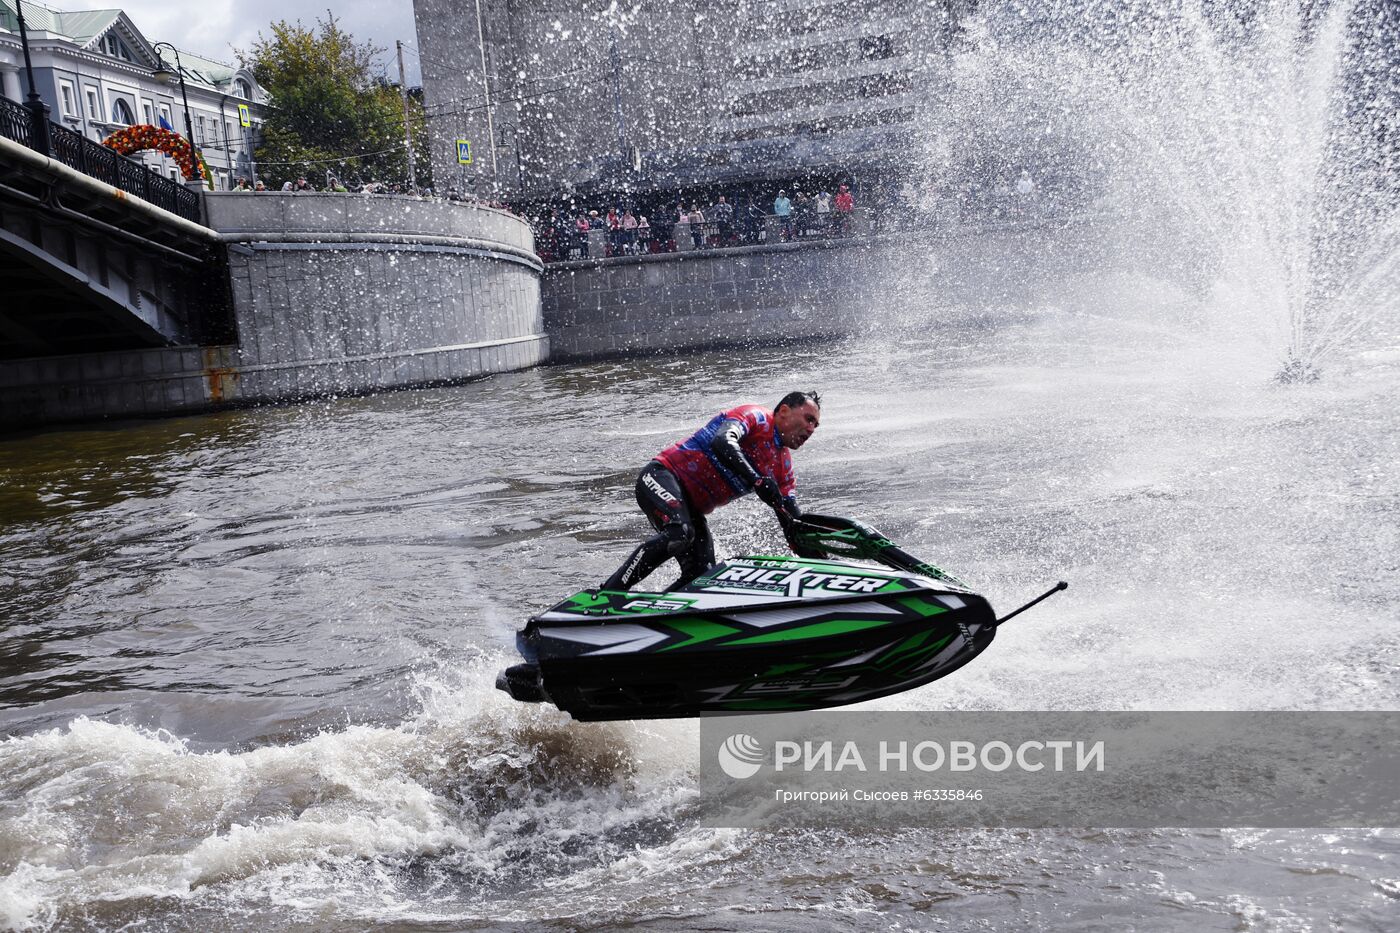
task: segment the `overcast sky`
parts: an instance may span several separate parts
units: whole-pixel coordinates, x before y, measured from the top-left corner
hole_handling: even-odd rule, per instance
[[[122,8],[149,41],[165,41],[216,60],[235,63],[233,48],[245,48],[276,19],[299,20],[309,26],[332,10],[344,28],[361,41],[368,40],[389,51],[380,57],[380,68],[397,77],[397,67],[393,54],[396,38],[417,47],[412,0],[358,0],[349,3],[332,0],[197,0],[193,4],[173,3],[168,0],[38,0],[51,8],[70,11],[112,8]],[[405,48],[405,63],[410,85],[418,82],[416,53]]]

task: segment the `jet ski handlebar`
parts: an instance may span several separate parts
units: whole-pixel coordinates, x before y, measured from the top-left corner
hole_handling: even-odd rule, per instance
[[[970,590],[967,585],[952,575],[929,563],[922,561],[895,545],[879,531],[857,520],[806,513],[799,518],[784,522],[784,529],[797,556],[812,558],[852,558],[872,560],[898,570],[914,573]],[[1021,607],[995,621],[998,626],[1069,586],[1061,580],[1056,585]]]
[[[857,520],[834,516],[805,513],[800,517],[786,522],[784,529],[795,553],[802,557],[817,558],[853,558],[871,560],[898,570],[922,575],[967,589],[967,585],[942,569],[920,560],[897,546],[875,528]]]

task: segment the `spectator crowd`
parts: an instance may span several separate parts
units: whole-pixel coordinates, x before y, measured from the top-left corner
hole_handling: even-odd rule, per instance
[[[845,236],[854,233],[855,198],[848,184],[839,184],[831,191],[821,189],[810,195],[795,189],[790,199],[786,188],[779,189],[771,202],[752,197],[737,205],[722,193],[710,204],[685,198],[658,205],[649,217],[636,203],[589,208],[553,206],[541,211],[532,221],[539,253],[547,261],[600,258]]]

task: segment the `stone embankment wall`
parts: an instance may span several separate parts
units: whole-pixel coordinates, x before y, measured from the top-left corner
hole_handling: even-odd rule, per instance
[[[550,361],[560,362],[879,333],[925,332],[955,322],[960,314],[995,322],[1025,315],[1033,305],[1082,304],[1089,270],[1141,266],[1144,250],[1108,235],[1090,218],[1039,221],[553,264],[542,271],[527,226],[512,215],[472,205],[338,195],[211,195],[210,216],[226,243],[239,342],[226,346],[173,348],[0,363],[0,428],[109,416],[148,416],[237,404],[456,381]]]
[[[142,417],[277,400],[465,380],[489,373],[535,366],[549,356],[540,303],[540,265],[528,226],[510,214],[469,204],[335,194],[222,194],[207,195],[209,220],[226,244],[237,341],[227,346],[167,348],[0,362],[0,428],[105,417]]]
[[[550,264],[541,283],[544,322],[551,341],[551,361],[568,361],[839,336],[938,326],[965,314],[1013,316],[1033,298],[1064,295],[1088,269],[1127,260],[1107,258],[1105,237],[1090,217],[1070,223],[1046,218],[1012,223],[954,226],[860,237]]]
[[[854,271],[871,260],[871,239],[832,240],[566,262],[549,265],[542,283],[542,302],[553,362],[837,336],[854,332],[867,318],[871,283]]]

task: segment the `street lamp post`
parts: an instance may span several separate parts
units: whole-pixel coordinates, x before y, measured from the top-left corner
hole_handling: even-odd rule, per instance
[[[484,21],[481,6],[481,0],[475,0],[480,59],[487,125],[487,132],[486,136],[488,143],[494,139],[493,112],[487,58],[485,50],[484,31]],[[491,182],[493,188],[498,185],[497,172],[498,172],[495,145],[488,147],[490,153],[492,177]]]
[[[50,110],[37,92],[33,71],[23,10],[24,0],[17,0],[15,5],[20,33],[29,90],[24,106],[30,111],[32,128],[31,133],[31,147],[47,155],[50,154],[52,146],[48,115]]]
[[[196,147],[192,129],[190,111],[183,72],[178,49],[168,42],[157,42],[151,47],[158,53],[158,64],[152,75],[158,80],[168,84],[172,77],[177,78],[184,106],[184,119],[186,130],[186,139],[192,150]],[[176,68],[172,73],[163,57],[159,56],[161,46],[169,49],[174,54],[176,61]]]
[[[409,96],[403,60],[403,44],[401,40],[397,40],[396,45],[403,113],[405,142],[407,161],[409,188],[409,194],[417,194],[415,157],[410,119],[410,111]]]
[[[512,124],[502,124],[499,128],[500,139],[499,144],[504,149],[506,134],[506,130],[510,131],[512,147],[514,148],[517,171],[517,193],[522,195],[524,190],[523,177],[523,172],[518,134],[518,125]]]

